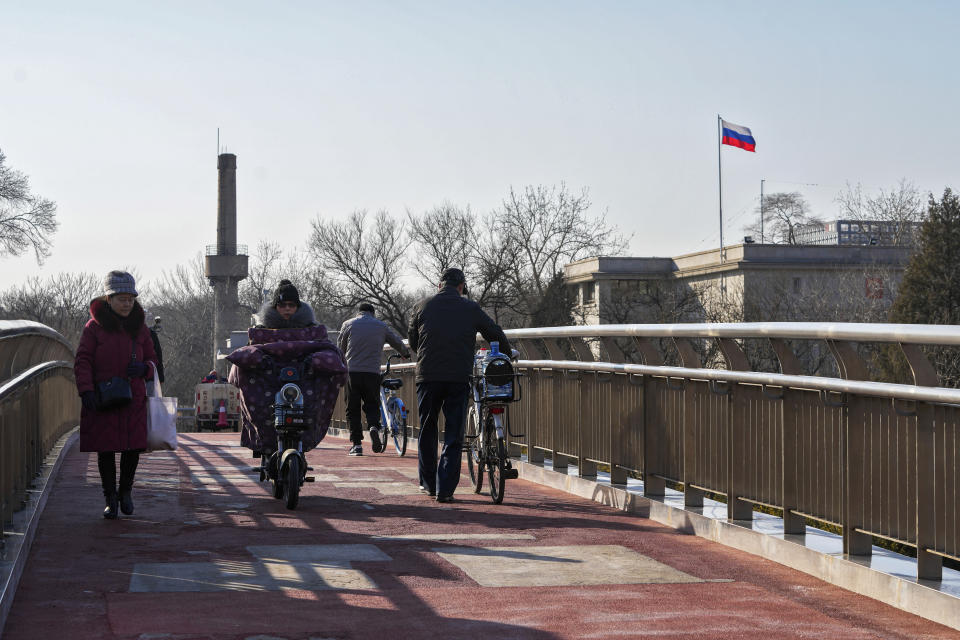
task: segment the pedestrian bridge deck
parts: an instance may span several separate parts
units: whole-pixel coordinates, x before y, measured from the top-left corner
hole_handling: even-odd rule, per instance
[[[249,470],[254,462],[234,434],[181,434],[180,450],[143,456],[135,490],[136,514],[113,521],[102,520],[96,456],[80,453],[74,441],[66,447],[58,474],[50,480],[48,497],[3,635],[4,639],[203,638],[527,638],[687,637],[710,638],[949,638],[959,633],[786,567],[637,516],[522,479],[508,482],[505,504],[497,506],[462,482],[455,503],[440,505],[417,491],[415,450],[402,459],[390,454],[346,457],[347,441],[329,435],[308,457],[318,481],[305,485],[299,508],[289,512]]]

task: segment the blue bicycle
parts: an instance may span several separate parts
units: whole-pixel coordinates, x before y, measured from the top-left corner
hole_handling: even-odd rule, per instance
[[[402,456],[406,453],[408,436],[407,429],[407,410],[401,398],[397,395],[397,391],[403,386],[402,378],[388,378],[393,358],[399,358],[400,354],[393,354],[388,357],[385,372],[381,375],[380,386],[380,423],[383,437],[379,438],[380,448],[373,453],[381,453],[386,449],[388,438],[392,439],[398,455]]]

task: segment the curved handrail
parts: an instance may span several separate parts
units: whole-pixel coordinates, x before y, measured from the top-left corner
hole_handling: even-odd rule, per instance
[[[917,324],[800,322],[759,322],[755,323],[723,323],[627,324],[581,325],[557,327],[511,329],[504,331],[508,338],[631,337],[738,338],[817,339],[880,342],[894,342],[916,344],[960,345],[960,326]]]
[[[72,362],[60,360],[41,363],[19,373],[15,377],[0,384],[0,403],[14,393],[20,388],[41,374],[47,371],[60,368],[68,370],[72,372],[73,368]]]
[[[960,346],[960,326],[921,324],[808,322],[756,322],[752,323],[687,323],[665,324],[611,324],[509,329],[504,331],[506,337],[514,339],[593,338],[753,338],[800,340],[820,340],[954,346]],[[477,340],[481,341],[483,337],[477,334]]]
[[[79,421],[80,404],[74,379],[73,346],[60,333],[41,323],[24,320],[0,320],[0,422],[3,426],[4,441],[19,445],[0,450],[0,518],[6,520],[21,503],[52,444]]]
[[[804,375],[791,375],[723,369],[694,368],[601,362],[548,360],[520,360],[515,363],[519,369],[531,368],[616,373],[697,380],[707,380],[799,389],[855,394],[876,397],[887,397],[908,400],[960,405],[960,389],[941,387],[926,387],[903,384],[850,380],[838,378]],[[414,362],[391,365],[392,371],[411,371],[415,366]]]
[[[74,347],[65,337],[51,327],[37,322],[25,320],[0,320],[0,382],[13,378],[23,371],[43,362],[73,360]]]
[[[868,396],[960,405],[960,389],[940,387],[924,387],[904,384],[860,381],[826,377],[802,375],[788,375],[771,373],[738,371],[723,369],[687,368],[681,367],[595,362],[541,360],[537,361],[521,360],[516,363],[519,368],[555,369],[617,373],[697,380],[706,380],[798,389],[846,393]]]
[[[22,320],[0,320],[0,340],[33,335],[40,336],[55,340],[61,343],[68,349],[72,351],[73,345],[60,333],[48,326],[34,321]]]

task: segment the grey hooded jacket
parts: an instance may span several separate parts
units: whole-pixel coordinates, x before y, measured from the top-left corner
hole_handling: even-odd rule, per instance
[[[345,355],[349,372],[379,373],[384,343],[387,343],[406,357],[409,357],[409,351],[398,334],[385,323],[366,311],[343,323],[337,339],[338,346]]]
[[[299,328],[314,326],[318,324],[311,306],[307,303],[302,301],[299,307],[289,320],[285,320],[271,303],[271,301],[266,301],[261,308],[256,317],[255,326],[262,328],[276,329]]]

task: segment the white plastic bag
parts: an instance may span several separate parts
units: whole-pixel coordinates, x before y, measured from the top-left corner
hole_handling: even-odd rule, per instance
[[[162,391],[155,365],[151,362],[154,374],[153,381],[148,381],[147,386],[147,451],[170,450],[177,450],[177,431],[176,427],[177,415],[177,397],[162,397]]]

